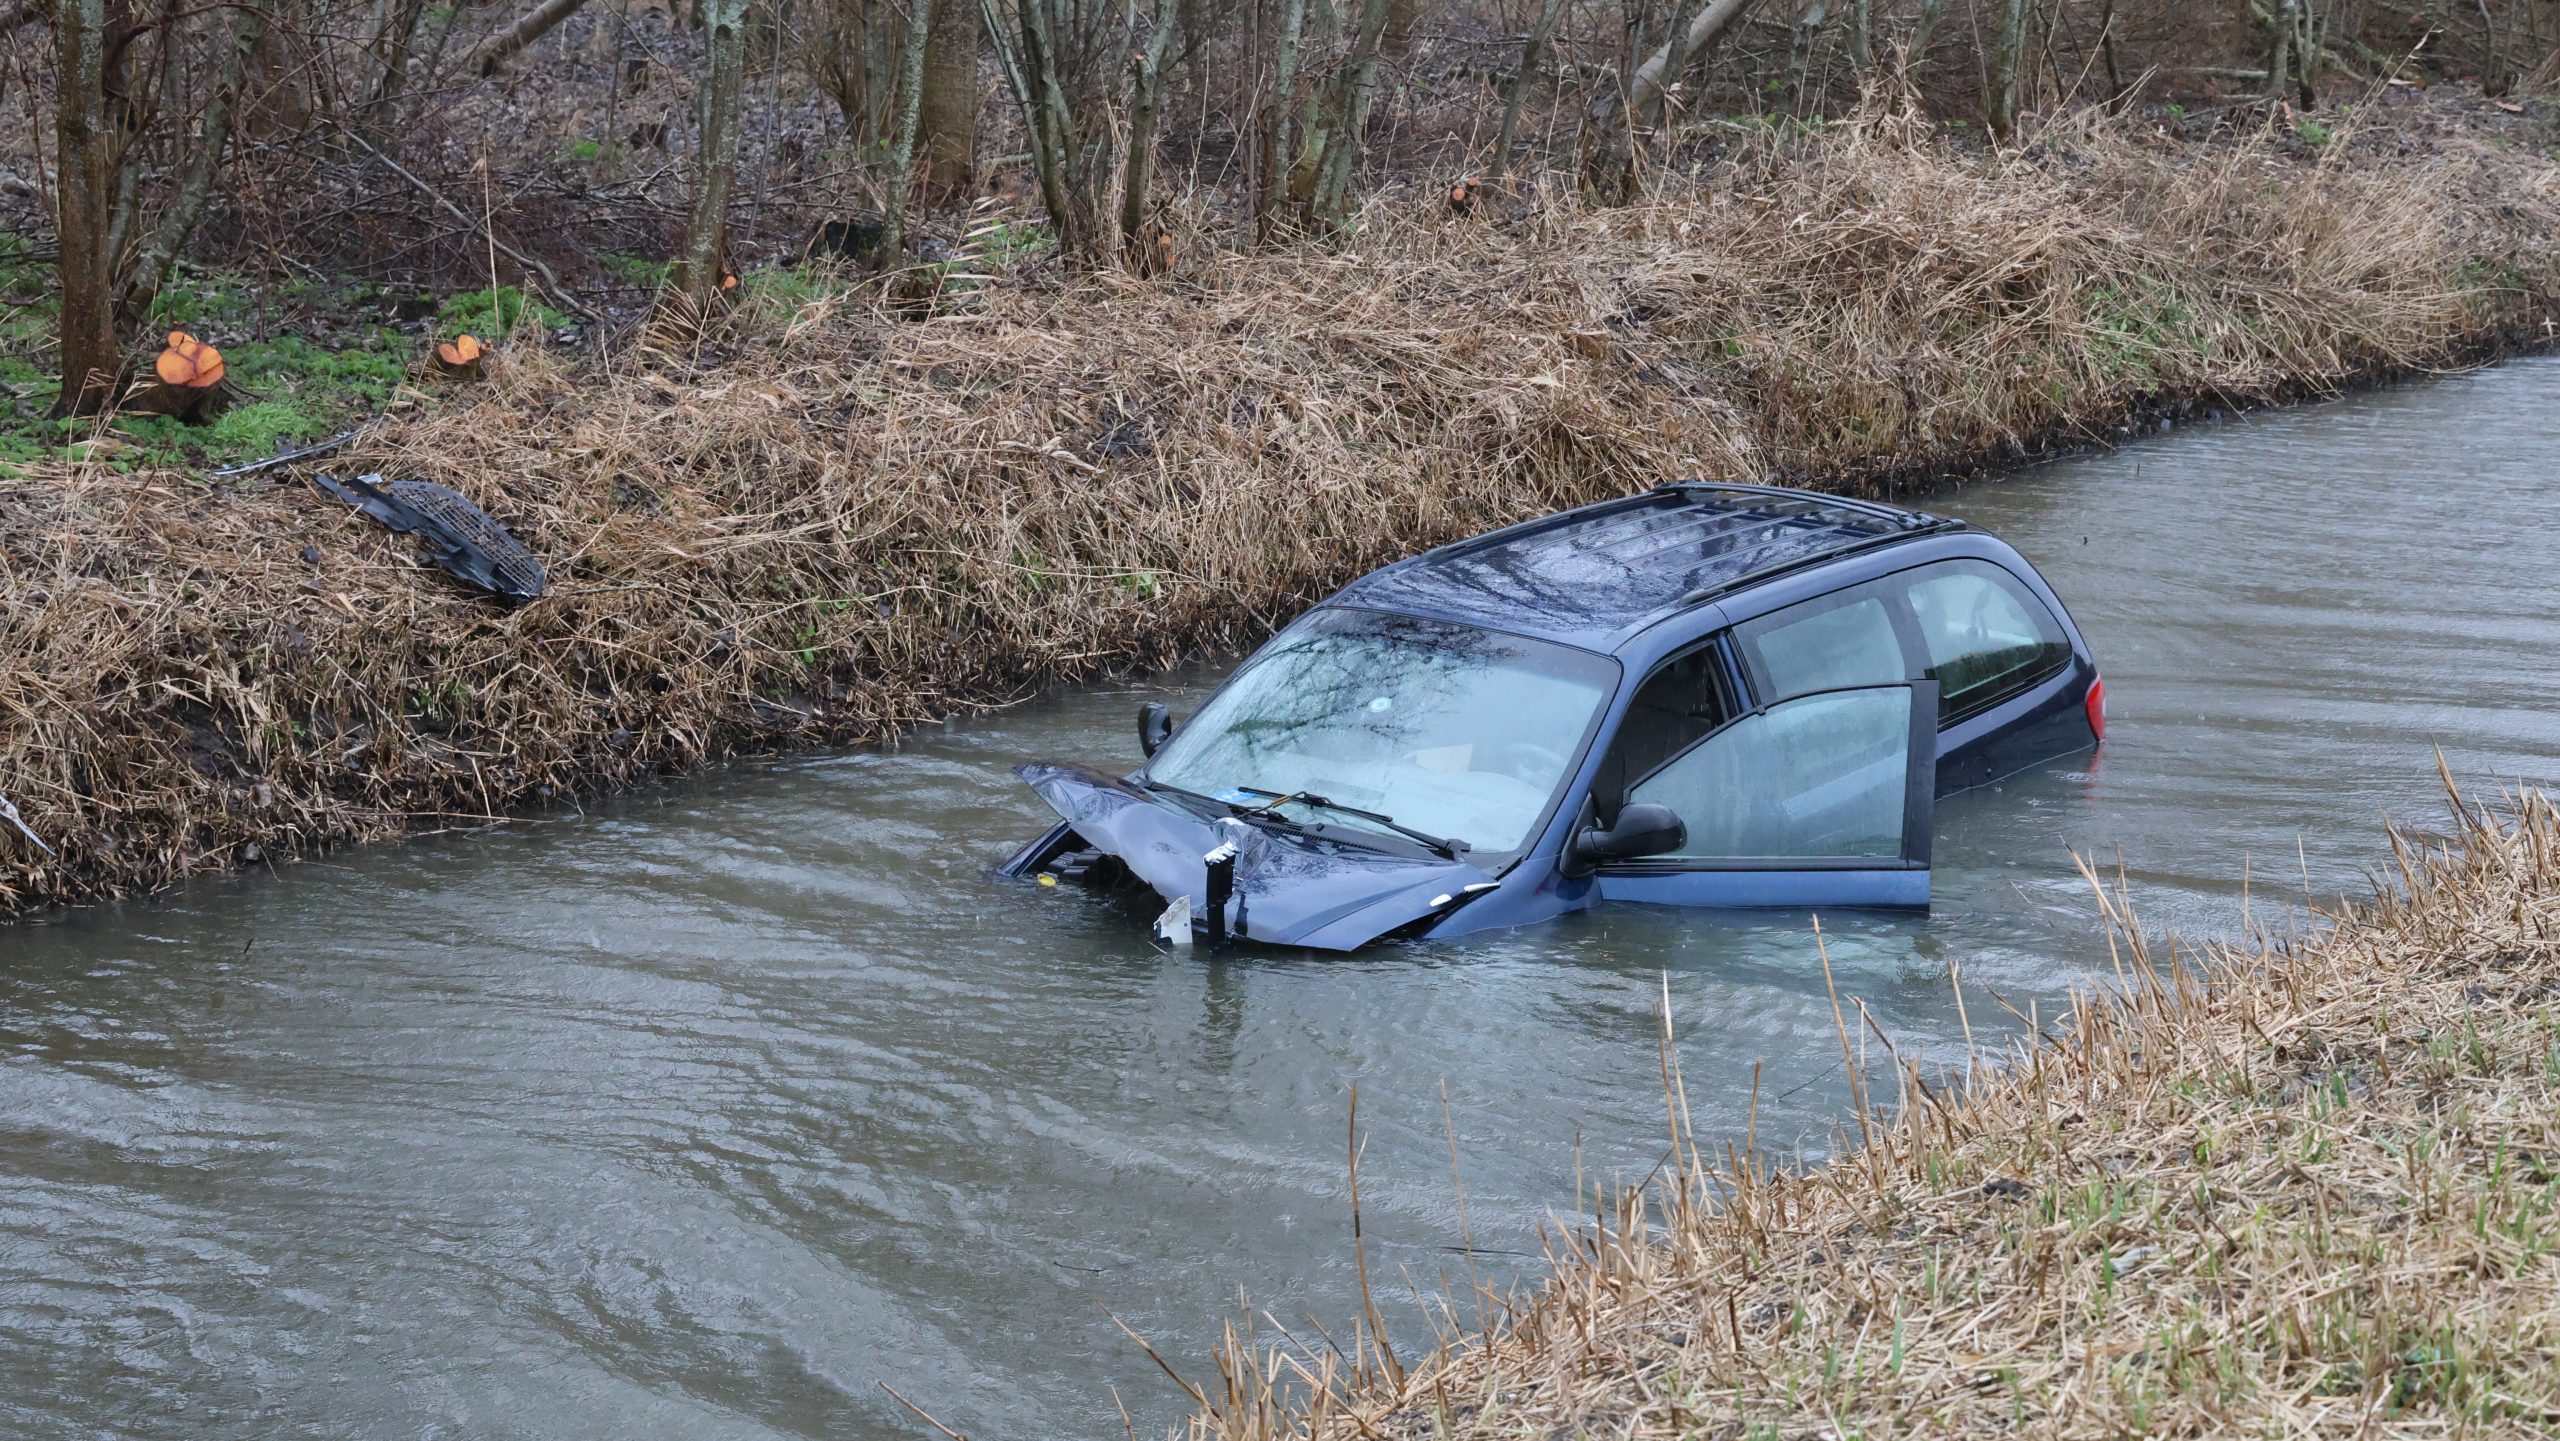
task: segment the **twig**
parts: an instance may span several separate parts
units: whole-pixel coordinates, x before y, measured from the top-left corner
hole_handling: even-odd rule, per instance
[[[465,226],[485,231],[489,245],[538,278],[546,294],[563,309],[591,323],[599,323],[601,318],[576,300],[544,262],[496,238],[493,226],[483,225],[426,182],[408,170],[352,129],[338,124],[339,131],[401,178],[407,181]]]
[[[880,1388],[917,1416],[954,1441],[967,1441],[965,1434],[951,1428],[904,1396],[883,1379],[876,1381]]]

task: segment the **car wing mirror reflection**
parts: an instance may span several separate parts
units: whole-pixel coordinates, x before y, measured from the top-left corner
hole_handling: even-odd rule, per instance
[[[1171,736],[1173,724],[1169,709],[1163,702],[1147,701],[1139,707],[1138,724],[1138,736],[1143,756],[1151,759]]]

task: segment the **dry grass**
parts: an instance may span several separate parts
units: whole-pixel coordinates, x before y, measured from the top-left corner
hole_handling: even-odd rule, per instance
[[[2546,1435],[2560,1423],[2560,810],[2533,795],[2503,816],[2464,812],[2451,839],[2431,848],[2394,836],[2399,884],[2293,944],[2185,951],[2151,946],[2115,901],[2116,988],[2077,1005],[2058,1039],[1959,1078],[1902,1073],[1895,1115],[1860,1104],[1862,1141],[1826,1167],[1791,1175],[1745,1157],[1709,1162],[1675,1123],[1682,1175],[1619,1199],[1606,1224],[1571,1238],[1544,1287],[1495,1330],[1404,1367],[1370,1347],[1356,1361],[1259,1353],[1231,1335],[1220,1388],[1189,1429],[1196,1441],[1308,1438],[2073,1436]]]
[[[866,739],[1047,680],[1253,639],[1317,594],[1390,557],[1519,517],[1689,474],[1881,487],[2034,447],[2102,439],[2151,406],[2272,400],[2487,355],[2541,337],[2560,310],[2560,168],[2523,153],[2453,140],[2336,144],[2315,160],[2263,143],[2195,145],[2101,133],[2002,161],[1951,154],[1884,113],[1806,143],[1743,143],[1703,179],[1621,210],[1531,193],[1468,222],[1378,204],[1351,247],[1199,260],[1168,282],[1017,276],[965,312],[902,321],[873,288],[749,308],[686,350],[631,348],[598,373],[534,352],[501,363],[488,399],[391,426],[348,462],[455,483],[524,535],[552,565],[556,594],[510,614],[460,594],[387,535],[290,481],[221,489],[91,466],[0,481],[0,788],[58,857],[0,827],[0,908],[144,890],[199,871],[511,810],[760,747]]]

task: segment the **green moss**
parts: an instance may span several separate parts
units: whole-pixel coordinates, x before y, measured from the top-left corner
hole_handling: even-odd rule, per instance
[[[438,314],[439,329],[445,333],[466,332],[491,343],[506,336],[528,321],[544,330],[568,326],[570,317],[537,302],[529,304],[521,290],[513,286],[500,286],[495,288],[458,294],[445,301]]]
[[[597,262],[610,274],[627,285],[653,289],[663,287],[672,273],[672,262],[619,252],[600,254]]]
[[[424,340],[390,324],[389,302],[377,285],[321,277],[270,285],[228,273],[182,273],[156,300],[132,358],[144,366],[161,332],[183,328],[220,346],[237,397],[228,410],[206,423],[190,424],[155,416],[123,415],[113,422],[114,433],[132,445],[109,462],[200,468],[253,459],[351,427],[379,412],[398,390]],[[65,446],[88,435],[92,421],[51,421],[56,314],[50,265],[26,260],[26,246],[14,237],[0,237],[0,388],[0,466],[79,454]]]

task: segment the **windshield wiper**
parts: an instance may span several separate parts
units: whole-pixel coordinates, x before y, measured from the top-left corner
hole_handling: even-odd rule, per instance
[[[1132,783],[1146,791],[1195,803],[1220,813],[1233,814],[1238,808],[1234,803],[1141,776],[1133,778]]]
[[[1238,816],[1264,816],[1285,822],[1287,818],[1273,814],[1279,806],[1295,803],[1365,820],[1425,846],[1451,860],[1458,860],[1470,848],[1464,840],[1440,837],[1405,825],[1384,814],[1355,807],[1306,791],[1283,793],[1253,786],[1237,786],[1234,790],[1272,798],[1257,806],[1237,808]]]

